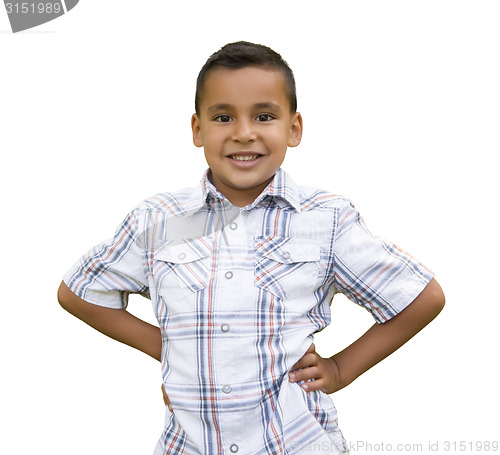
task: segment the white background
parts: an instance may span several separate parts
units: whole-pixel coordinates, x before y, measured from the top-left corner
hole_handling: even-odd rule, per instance
[[[498,440],[498,209],[498,167],[500,111],[500,7],[498,1],[371,1],[169,2],[157,0],[83,0],[67,15],[26,32],[12,35],[6,14],[0,5],[0,42],[1,258],[1,360],[0,410],[2,417],[1,454],[150,454],[162,430],[164,408],[161,397],[159,364],[146,356],[106,338],[59,308],[55,294],[63,273],[91,246],[109,236],[128,211],[143,199],[159,192],[197,184],[205,168],[202,151],[192,145],[190,127],[196,75],[208,56],[228,42],[242,39],[267,44],[282,54],[295,72],[305,131],[302,145],[289,151],[284,167],[299,184],[321,187],[352,198],[372,232],[396,242],[432,269],[445,292],[448,304],[438,318],[406,346],[334,396],[345,438],[361,453],[382,452],[380,444],[421,444],[426,453],[429,442],[439,442],[443,454],[446,442]],[[368,313],[338,296],[332,306],[334,323],[316,340],[319,353],[331,355],[346,346],[373,323]],[[130,311],[152,322],[150,302],[139,297],[131,302]]]

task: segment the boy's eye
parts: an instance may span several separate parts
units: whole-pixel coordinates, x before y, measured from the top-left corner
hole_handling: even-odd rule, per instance
[[[274,117],[270,114],[262,113],[264,114],[259,114],[256,118],[257,121],[262,122],[267,122],[273,119]]]
[[[231,117],[229,115],[225,114],[220,114],[222,115],[218,115],[215,119],[217,122],[226,123],[230,121],[231,119]]]

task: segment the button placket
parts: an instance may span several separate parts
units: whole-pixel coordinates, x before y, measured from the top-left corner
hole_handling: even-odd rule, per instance
[[[234,292],[234,287],[237,287],[240,274],[240,263],[236,261],[238,258],[233,249],[244,241],[243,236],[245,232],[244,224],[240,224],[239,219],[238,222],[234,221],[226,225],[226,229],[224,229],[226,244],[227,255],[226,259],[223,263],[223,268],[219,269],[219,276],[221,287],[221,291],[226,298]],[[227,338],[232,328],[229,323],[223,322],[219,320],[220,336],[219,340],[221,352],[225,352],[224,359],[224,363],[228,369],[219,371],[220,376],[226,376],[226,381],[231,382],[236,381],[237,372],[233,370],[234,364],[233,358],[236,354],[231,348],[230,343]],[[228,431],[227,436],[229,447],[225,446],[225,450],[232,454],[240,453],[240,449],[237,443],[231,441],[232,437],[230,435],[238,435],[238,426],[234,427],[234,419],[232,418],[229,426],[234,429]],[[232,398],[233,388],[231,384],[219,383],[219,392],[223,401],[228,400]],[[229,311],[225,307],[223,311]]]

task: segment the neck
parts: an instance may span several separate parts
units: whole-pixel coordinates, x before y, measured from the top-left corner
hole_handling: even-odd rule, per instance
[[[262,184],[249,188],[241,188],[241,189],[232,187],[220,181],[209,171],[208,177],[210,181],[222,195],[224,195],[228,201],[230,201],[232,205],[239,207],[244,207],[253,203],[256,199],[269,184],[272,180],[272,178]]]

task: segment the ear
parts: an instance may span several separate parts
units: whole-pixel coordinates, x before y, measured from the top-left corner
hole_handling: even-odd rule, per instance
[[[290,125],[290,131],[288,141],[288,147],[295,147],[299,145],[301,141],[302,136],[303,126],[302,118],[300,113],[296,112],[293,116]]]
[[[201,132],[200,120],[197,114],[193,114],[191,120],[191,125],[193,137],[193,142],[196,147],[202,147],[203,145],[202,137]]]

